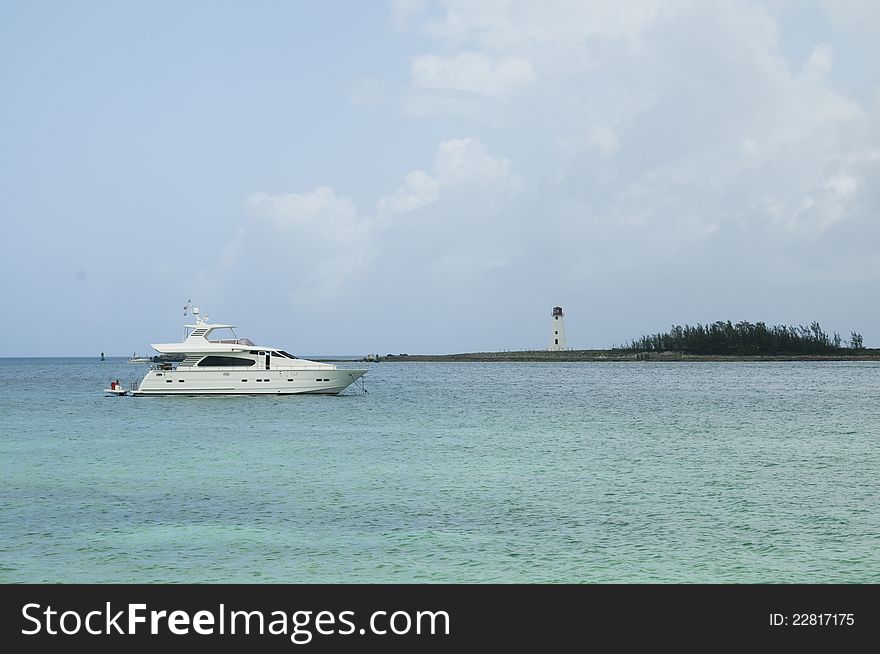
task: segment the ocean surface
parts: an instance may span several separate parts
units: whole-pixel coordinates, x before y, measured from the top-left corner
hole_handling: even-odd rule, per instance
[[[117,398],[102,395],[111,377],[133,382],[146,369],[122,359],[0,359],[0,582],[677,582],[880,582],[880,364],[855,362],[717,363],[415,363],[339,364],[368,367],[366,395],[351,387],[341,396]]]

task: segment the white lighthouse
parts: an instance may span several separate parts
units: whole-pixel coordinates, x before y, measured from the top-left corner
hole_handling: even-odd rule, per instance
[[[567,349],[564,322],[564,315],[562,307],[556,306],[551,310],[552,324],[552,329],[549,348],[550,351],[559,351]]]

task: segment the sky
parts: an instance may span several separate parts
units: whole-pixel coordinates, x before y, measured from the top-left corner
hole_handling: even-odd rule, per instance
[[[553,305],[564,306],[569,348],[602,348],[679,324],[722,320],[801,324],[818,320],[828,332],[861,332],[868,347],[880,347],[880,4],[871,0],[800,1],[605,0],[397,0],[390,2],[0,2],[0,214],[3,234],[0,267],[1,356],[79,356],[151,354],[150,343],[179,340],[189,298],[215,321],[238,324],[238,335],[302,355],[466,352],[547,348]]]

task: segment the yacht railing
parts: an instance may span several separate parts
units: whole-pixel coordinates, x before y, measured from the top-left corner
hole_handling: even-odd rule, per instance
[[[184,368],[187,372],[194,371],[213,371],[246,372],[248,371],[256,373],[277,372],[281,373],[301,371],[302,370],[331,370],[325,366],[303,366],[288,368],[273,368],[267,369],[254,366],[193,366]],[[171,369],[154,368],[154,370],[165,371],[170,371],[177,370],[177,368]]]

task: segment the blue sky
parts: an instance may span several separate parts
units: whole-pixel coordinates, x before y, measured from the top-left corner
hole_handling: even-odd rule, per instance
[[[860,330],[869,346],[880,344],[877,303],[880,189],[880,49],[876,37],[880,5],[866,1],[824,2],[615,2],[479,0],[408,2],[204,3],[17,2],[0,4],[0,206],[4,232],[0,290],[6,329],[0,356],[126,354],[179,336],[184,302],[190,297],[217,321],[236,322],[244,335],[300,353],[443,352],[547,347],[551,306],[566,308],[570,347],[603,347],[677,323],[722,319],[793,323],[820,321],[827,330]]]

